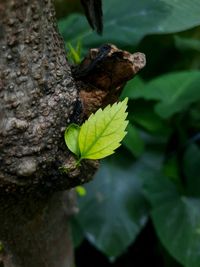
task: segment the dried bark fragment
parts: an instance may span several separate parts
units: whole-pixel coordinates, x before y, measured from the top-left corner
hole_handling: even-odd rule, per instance
[[[82,101],[85,115],[88,116],[99,108],[105,106],[118,100],[118,98],[126,82],[131,79],[145,66],[146,62],[145,55],[139,52],[132,54],[126,51],[120,50],[115,46],[111,44],[107,44],[97,48],[91,49],[86,57],[81,64],[73,69],[73,74],[78,84],[79,90],[79,95]]]

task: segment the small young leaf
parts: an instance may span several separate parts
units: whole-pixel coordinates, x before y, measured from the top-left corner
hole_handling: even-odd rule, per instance
[[[92,114],[89,118],[81,127],[79,135],[79,143],[80,153],[81,159],[85,158],[90,159],[100,159],[105,157],[114,153],[114,150],[120,146],[120,143],[126,134],[125,129],[128,123],[126,120],[127,115],[126,111],[128,98],[123,101],[118,103],[113,104],[112,106],[108,105],[104,110],[100,109],[94,114]]]
[[[80,197],[82,197],[86,196],[87,192],[85,188],[86,187],[80,186],[76,186],[75,190]]]
[[[80,130],[80,128],[79,126],[75,124],[71,124],[65,131],[64,138],[65,138],[65,142],[70,151],[74,153],[75,155],[79,156],[80,152],[79,153],[78,138]]]
[[[72,43],[67,43],[67,47],[69,51],[68,52],[68,58],[72,63],[76,64],[80,64],[81,60],[81,44],[80,39],[77,43],[76,48],[75,48],[70,44]]]

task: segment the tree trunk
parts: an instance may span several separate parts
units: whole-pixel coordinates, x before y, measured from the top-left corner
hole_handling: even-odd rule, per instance
[[[54,9],[50,0],[0,0],[0,237],[6,252],[4,259],[4,266],[35,267],[71,267],[73,262],[72,246],[69,229],[69,214],[75,209],[69,200],[72,193],[63,191],[92,178],[95,168],[90,164],[83,164],[80,171],[75,171],[68,175],[58,170],[64,165],[73,163],[73,159],[69,154],[64,143],[63,133],[66,126],[77,118],[82,111],[76,86],[73,80],[69,66],[66,59],[63,42],[58,33],[57,28]],[[77,115],[77,106],[79,111]]]
[[[73,267],[73,251],[69,227],[69,218],[66,214],[63,202],[64,200],[68,204],[69,193],[56,193],[50,196],[31,196],[13,195],[0,200],[1,206],[0,210],[1,216],[0,223],[1,227],[0,231],[0,235],[7,254],[3,259],[5,267],[34,267],[38,266],[45,267]],[[73,208],[67,207],[68,211]]]

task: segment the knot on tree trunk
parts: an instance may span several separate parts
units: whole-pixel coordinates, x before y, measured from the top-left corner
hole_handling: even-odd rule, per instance
[[[126,51],[121,50],[112,44],[105,44],[97,48],[92,48],[84,59],[81,64],[72,68],[72,73],[77,83],[79,90],[79,95],[82,101],[83,105],[83,113],[87,118],[91,113],[95,112],[98,108],[102,108],[117,101],[123,88],[128,80],[132,79],[146,64],[146,59],[144,53],[137,52],[132,54]]]

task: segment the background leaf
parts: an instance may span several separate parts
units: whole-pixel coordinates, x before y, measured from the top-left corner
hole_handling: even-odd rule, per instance
[[[177,35],[178,36],[174,36],[175,42],[176,47],[181,50],[183,51],[188,50],[194,50],[200,52],[200,40],[196,39],[187,38],[181,37]]]
[[[123,140],[123,144],[133,155],[137,157],[141,155],[144,151],[144,142],[141,137],[137,129],[133,125],[129,123],[127,127],[127,134]]]
[[[187,191],[189,195],[195,196],[199,196],[200,194],[200,151],[199,147],[195,144],[190,144],[192,145],[188,146],[186,152],[184,156],[184,171],[186,175]]]
[[[128,117],[129,121],[138,126],[139,126],[149,132],[158,136],[158,135],[162,134],[163,138],[165,136],[169,136],[170,131],[168,123],[161,118],[154,110],[155,102],[145,101],[142,99],[138,99],[140,100],[129,100],[129,104],[128,111],[129,115]]]
[[[200,243],[200,198],[188,197],[182,195],[176,186],[168,179],[161,175],[153,178],[146,181],[146,194],[149,200],[151,201],[153,209],[152,212],[152,217],[155,228],[160,239],[163,244],[174,257],[186,267],[199,267],[200,257],[199,251]]]
[[[162,117],[165,118],[169,117],[178,112],[188,107],[192,103],[200,100],[199,88],[200,80],[200,71],[181,71],[183,72],[172,73],[156,78],[149,82],[145,84],[143,88],[140,88],[140,90],[136,90],[132,92],[132,98],[143,98],[149,100],[158,100],[159,102],[155,108],[156,112]]]
[[[83,44],[86,48],[98,46],[99,44],[111,42],[117,45],[126,46],[132,44],[132,46],[139,42],[145,35],[155,33],[170,33],[188,29],[200,24],[200,9],[199,0],[187,1],[189,0],[160,0],[156,1],[150,0],[141,0],[139,1],[127,0],[122,3],[120,0],[111,0],[107,1],[103,0],[104,12],[104,34],[100,37],[95,34],[90,28],[84,16],[76,14],[68,17],[59,22],[59,27],[64,39],[71,43],[75,42],[79,39],[83,40]]]
[[[140,230],[145,225],[147,218],[147,210],[146,202],[141,192],[141,181],[134,172],[135,168],[134,164],[126,158],[119,158],[115,155],[108,159],[103,161],[99,170],[95,177],[94,181],[86,185],[87,195],[79,200],[80,213],[76,217],[88,240],[112,259],[120,255],[136,237]]]
[[[139,92],[140,95],[140,91],[144,89],[143,88],[145,84],[145,83],[140,76],[137,76],[132,79],[133,80],[128,81],[123,90],[121,96],[122,99],[126,97],[131,98],[129,99],[135,98],[136,92]]]

